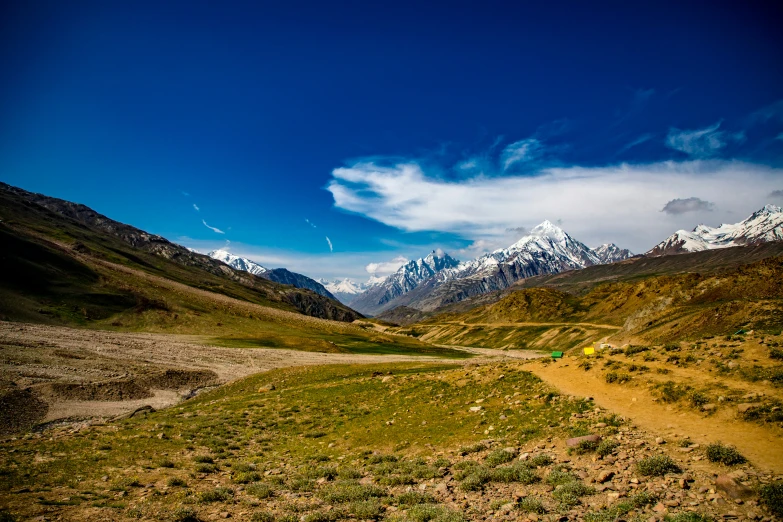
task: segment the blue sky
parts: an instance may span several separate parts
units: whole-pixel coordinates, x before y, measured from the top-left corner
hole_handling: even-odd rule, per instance
[[[284,266],[314,277],[367,279],[367,264],[383,275],[401,262],[440,247],[463,259],[509,244],[542,220],[559,221],[568,233],[592,246],[609,241],[643,252],[678,228],[738,221],[767,203],[783,204],[783,38],[778,28],[783,9],[772,2],[691,3],[629,2],[476,3],[274,2],[31,2],[4,3],[0,25],[0,181],[88,205],[108,216],[204,251],[221,246],[270,266]]]

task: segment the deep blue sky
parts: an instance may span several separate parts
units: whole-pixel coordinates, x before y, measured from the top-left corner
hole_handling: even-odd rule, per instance
[[[548,2],[469,3],[281,2],[44,2],[32,0],[2,3],[0,21],[0,181],[86,204],[111,217],[203,250],[231,241],[231,249],[271,266],[284,265],[316,277],[362,276],[365,263],[421,255],[438,245],[451,250],[504,244],[497,220],[478,231],[462,222],[423,221],[421,226],[401,225],[392,215],[409,207],[367,186],[365,178],[346,183],[365,199],[362,205],[337,204],[328,186],[335,168],[362,163],[420,165],[426,179],[464,187],[478,179],[518,176],[536,178],[547,168],[602,167],[702,160],[737,161],[773,168],[763,174],[766,194],[782,188],[783,140],[783,8],[773,2]],[[563,227],[587,243],[613,240],[643,251],[679,226],[691,228],[704,218],[714,225],[775,201],[750,193],[734,208],[693,189],[697,182],[658,196],[657,209],[672,198],[703,198],[703,213],[660,214],[667,222],[655,231],[645,228],[651,215],[639,216],[639,234],[613,230],[604,219],[582,230],[554,200],[547,208],[509,217],[508,225],[529,228],[543,219],[562,219]],[[514,145],[532,139],[536,154],[520,154],[514,168],[502,168]],[[718,190],[727,191],[743,177],[735,174]],[[621,206],[629,197],[620,193],[609,205]],[[226,233],[220,234],[204,226],[202,220]],[[376,202],[383,212],[366,211]]]

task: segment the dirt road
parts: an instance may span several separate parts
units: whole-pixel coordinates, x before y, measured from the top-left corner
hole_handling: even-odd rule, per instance
[[[781,448],[781,440],[773,431],[756,424],[739,420],[727,411],[708,416],[694,411],[682,410],[657,402],[646,387],[609,384],[566,360],[547,365],[533,364],[526,368],[548,383],[567,394],[592,397],[597,405],[631,419],[640,427],[652,433],[659,434],[670,441],[674,441],[673,435],[688,436],[698,444],[708,444],[718,441],[736,446],[755,466],[779,474],[783,473],[783,452]]]

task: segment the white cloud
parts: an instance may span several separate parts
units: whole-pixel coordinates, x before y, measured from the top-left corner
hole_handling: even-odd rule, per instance
[[[666,145],[671,148],[685,153],[695,158],[706,158],[714,155],[722,148],[726,145],[725,133],[719,130],[721,121],[711,126],[703,129],[691,130],[682,130],[674,128],[670,129],[666,139]]]
[[[208,228],[219,234],[226,234],[223,231],[215,227],[213,227],[207,224],[205,220],[202,219],[202,223]]]
[[[315,224],[311,222],[308,218],[305,218],[305,222],[311,226],[311,227],[316,228],[317,228]]]
[[[193,207],[196,211],[200,211],[200,209],[194,202]]]
[[[535,138],[529,138],[509,144],[503,151],[501,155],[501,159],[503,166],[503,170],[508,170],[516,164],[528,162],[538,158],[541,154],[543,148],[541,142]]]
[[[775,139],[778,140],[779,140],[783,141],[783,133],[781,133],[777,135]]]
[[[331,253],[332,251],[333,253],[333,245],[329,237],[327,236],[325,236],[326,241],[328,244]]]
[[[385,166],[368,161],[332,170],[333,178],[327,188],[333,195],[336,207],[359,214],[404,231],[435,231],[453,233],[467,239],[493,242],[503,238],[507,228],[532,227],[545,219],[565,221],[568,234],[593,246],[610,241],[635,251],[645,251],[677,229],[695,227],[694,215],[672,216],[659,212],[666,203],[684,194],[698,194],[707,201],[715,203],[717,210],[708,214],[710,219],[734,222],[764,205],[767,194],[778,188],[783,170],[739,161],[701,161],[665,162],[635,165],[627,164],[590,168],[580,167],[550,168],[529,176],[477,177],[455,181],[444,180],[424,172],[421,166],[412,161]]]
[[[367,264],[365,268],[366,272],[374,276],[385,277],[395,272],[409,261],[405,256],[398,256],[391,260],[383,262],[374,262]]]
[[[673,215],[677,215],[690,212],[703,211],[713,212],[715,206],[713,202],[706,201],[696,197],[682,198],[674,199],[666,203],[661,212]]]

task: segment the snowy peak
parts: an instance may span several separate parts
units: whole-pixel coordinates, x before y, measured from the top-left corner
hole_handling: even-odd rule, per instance
[[[346,277],[345,279],[330,281],[323,279],[319,279],[318,282],[322,284],[325,288],[335,295],[340,294],[357,295],[366,289],[366,285],[360,283],[356,283]]]
[[[767,242],[783,240],[783,210],[780,206],[772,205],[766,205],[741,222],[734,224],[723,224],[715,228],[702,224],[698,225],[691,231],[679,230],[646,253],[650,256],[656,256],[692,252]]]
[[[558,242],[564,242],[571,238],[563,229],[547,220],[544,221],[532,229],[530,236],[534,236],[545,237]]]
[[[209,252],[207,255],[212,258],[221,261],[238,270],[248,272],[254,275],[260,275],[268,271],[268,269],[257,263],[248,259],[236,256],[225,250],[220,249]]]
[[[604,244],[592,250],[593,254],[598,258],[600,264],[608,264],[627,259],[633,256],[633,253],[627,249],[622,249],[613,243],[607,243],[609,244]]]

